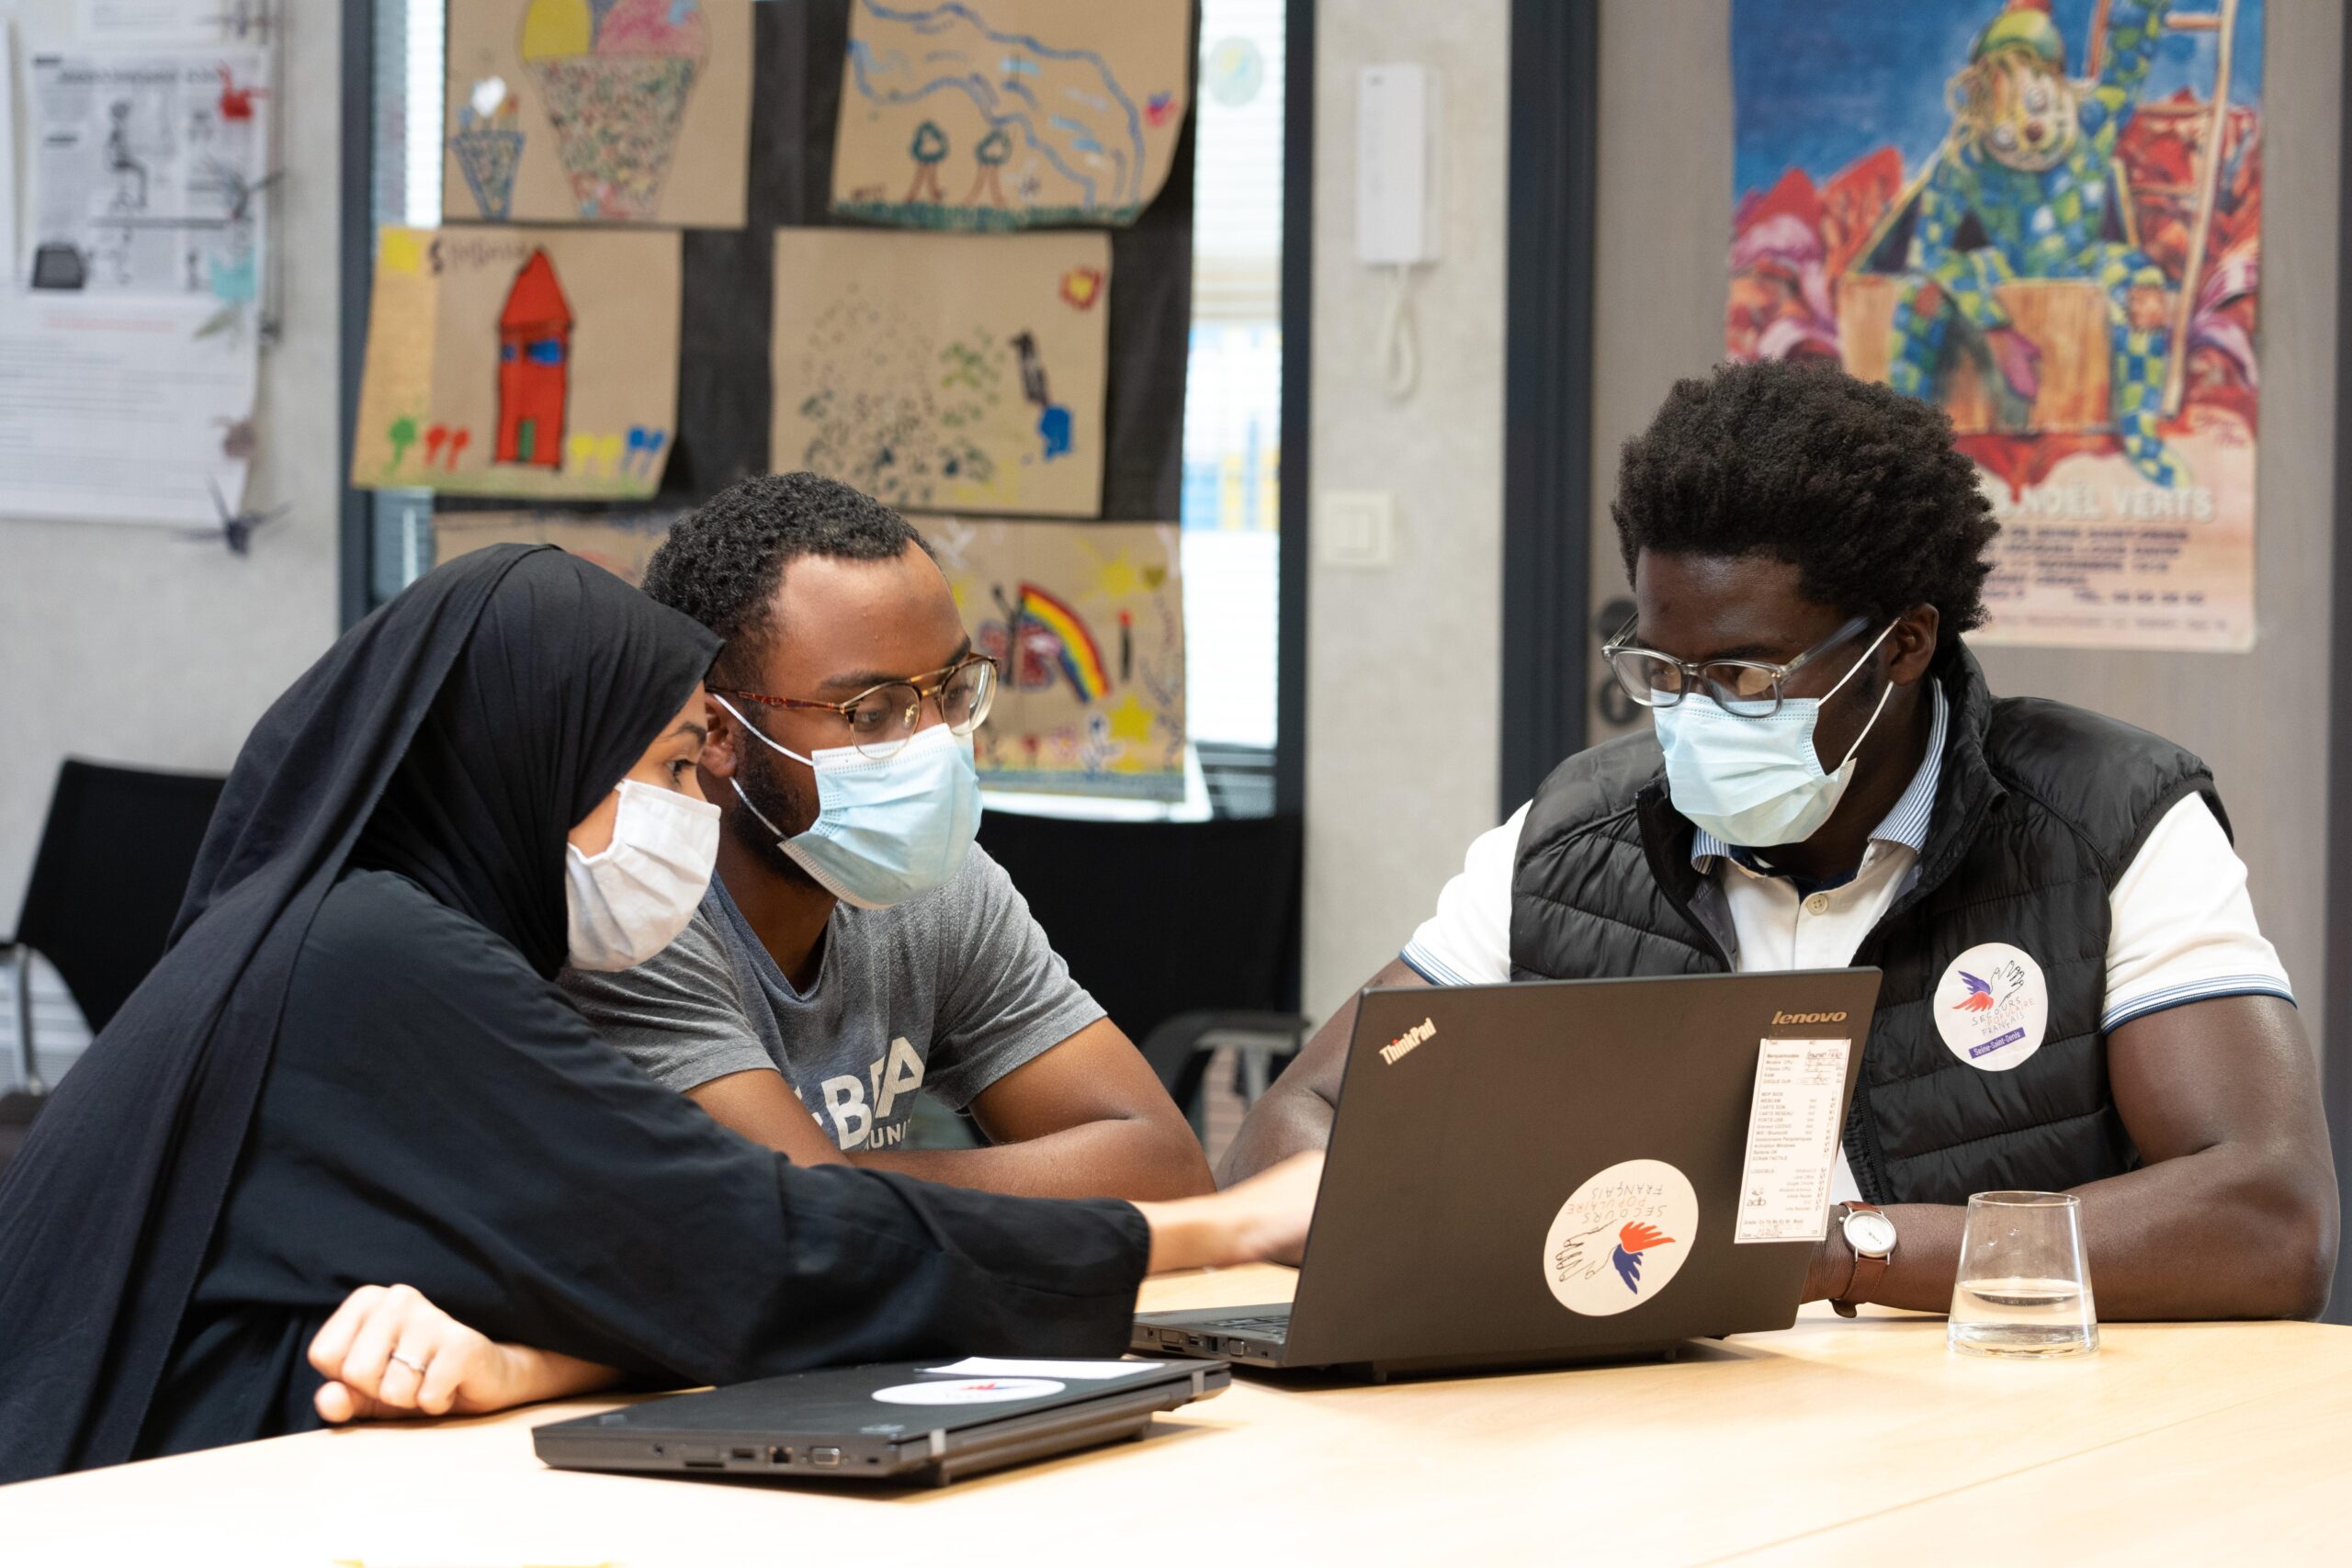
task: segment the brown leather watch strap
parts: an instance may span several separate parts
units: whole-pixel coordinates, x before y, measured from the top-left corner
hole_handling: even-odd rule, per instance
[[[1880,1277],[1886,1268],[1888,1258],[1853,1251],[1854,1267],[1845,1290],[1832,1301],[1833,1309],[1841,1316],[1854,1317],[1858,1304],[1872,1300]],[[1878,1205],[1854,1201],[1845,1205],[1846,1214],[1860,1212],[1880,1213]],[[1840,1215],[1841,1237],[1844,1216]]]

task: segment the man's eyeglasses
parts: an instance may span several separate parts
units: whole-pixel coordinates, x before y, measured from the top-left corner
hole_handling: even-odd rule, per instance
[[[850,729],[851,742],[862,754],[880,760],[895,755],[920,728],[922,705],[926,697],[934,699],[943,720],[956,736],[970,735],[986,718],[997,686],[997,667],[991,659],[975,653],[927,681],[922,678],[880,683],[840,703],[773,696],[750,691],[713,688],[718,694],[774,708],[820,710],[840,715]]]
[[[1604,647],[1603,654],[1621,686],[1636,704],[1652,708],[1671,707],[1692,691],[1706,695],[1728,712],[1743,717],[1765,717],[1780,710],[1785,683],[1792,674],[1868,628],[1869,619],[1858,615],[1784,665],[1733,658],[1694,663],[1629,643],[1634,623],[1631,618]]]

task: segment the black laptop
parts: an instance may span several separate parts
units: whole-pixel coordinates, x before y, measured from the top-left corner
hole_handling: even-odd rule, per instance
[[[986,1471],[1143,1434],[1155,1414],[1220,1393],[1230,1382],[1230,1368],[1218,1362],[934,1359],[804,1372],[668,1397],[534,1428],[535,1451],[547,1465],[567,1469],[944,1483]]]
[[[1829,1170],[1861,1059],[1880,977],[1875,968],[1370,991],[1361,997],[1321,1186],[1292,1303],[1139,1314],[1131,1345],[1142,1354],[1211,1356],[1256,1367],[1338,1369],[1370,1376],[1668,1354],[1686,1340],[1790,1326],[1827,1214]],[[1762,1152],[1803,1155],[1758,1164],[1750,1158],[1751,1111],[1768,1063],[1769,1111],[1757,1122]]]

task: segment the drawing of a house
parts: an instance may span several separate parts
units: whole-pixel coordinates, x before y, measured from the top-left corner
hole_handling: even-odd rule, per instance
[[[560,468],[567,413],[570,338],[573,318],[546,251],[536,249],[519,272],[499,317],[498,424],[495,461]]]

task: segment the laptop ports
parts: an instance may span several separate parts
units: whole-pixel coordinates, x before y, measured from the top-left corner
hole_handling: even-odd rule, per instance
[[[769,1462],[775,1465],[789,1465],[792,1461],[792,1452],[789,1448],[778,1446],[769,1448],[767,1451]]]

